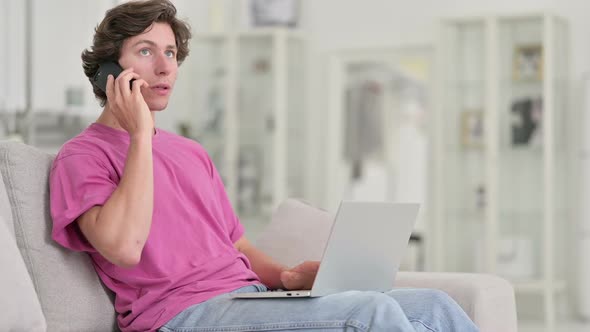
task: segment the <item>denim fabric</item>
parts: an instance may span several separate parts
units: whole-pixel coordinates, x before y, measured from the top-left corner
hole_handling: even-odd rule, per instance
[[[428,289],[396,289],[386,293],[350,291],[317,298],[262,299],[231,299],[229,294],[220,295],[205,302],[189,307],[164,325],[159,331],[164,332],[188,332],[205,331],[209,332],[276,331],[382,331],[438,331],[459,331],[464,332],[479,331],[461,308],[445,292]],[[268,291],[262,284],[240,288],[234,292],[257,292]]]

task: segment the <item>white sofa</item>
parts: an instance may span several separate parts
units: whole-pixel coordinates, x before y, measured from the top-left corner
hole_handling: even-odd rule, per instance
[[[4,186],[0,186],[0,265],[5,273],[0,273],[0,331],[117,331],[112,293],[104,287],[98,278],[87,255],[66,250],[51,241],[51,224],[48,195],[48,174],[54,156],[20,143],[10,142],[0,142],[0,169]],[[515,332],[517,328],[513,287],[505,280],[492,275],[444,273],[399,272],[395,287],[416,287],[441,289],[446,292],[460,304],[482,331],[497,332]],[[276,217],[256,240],[257,246],[285,264],[294,264],[306,259],[319,259],[331,224],[331,214],[294,200],[288,200],[285,205],[298,215],[300,222],[292,223]]]

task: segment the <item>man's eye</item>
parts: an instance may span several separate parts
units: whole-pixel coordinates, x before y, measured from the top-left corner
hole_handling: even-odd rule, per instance
[[[142,49],[141,51],[140,49],[140,54],[146,56],[151,54],[150,50],[148,49]]]
[[[170,58],[174,58],[175,56],[175,52],[170,50],[165,52],[166,56]]]

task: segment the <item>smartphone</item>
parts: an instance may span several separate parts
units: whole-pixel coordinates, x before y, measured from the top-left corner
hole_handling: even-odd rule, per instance
[[[113,75],[114,79],[124,70],[117,62],[111,61],[109,62],[101,63],[98,70],[93,78],[93,84],[106,93],[106,87],[107,83],[108,75]],[[136,79],[131,79],[129,83],[130,83],[130,90],[132,87],[132,82]]]

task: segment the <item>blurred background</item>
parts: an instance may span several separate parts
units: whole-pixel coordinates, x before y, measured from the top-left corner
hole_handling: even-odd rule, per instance
[[[273,209],[286,197],[297,197],[335,213],[341,199],[421,202],[421,212],[403,266],[403,270],[495,273],[509,279],[515,287],[522,331],[542,330],[555,318],[558,331],[588,331],[590,315],[590,158],[590,120],[586,114],[590,107],[590,27],[587,0],[449,0],[445,1],[353,0],[174,0],[180,15],[192,25],[191,54],[181,67],[170,107],[156,115],[156,126],[199,141],[210,153],[223,178],[229,195],[251,238],[271,219]],[[53,153],[97,118],[102,111],[82,70],[80,53],[92,43],[93,31],[107,9],[122,1],[104,0],[0,0],[0,139],[22,141]]]

